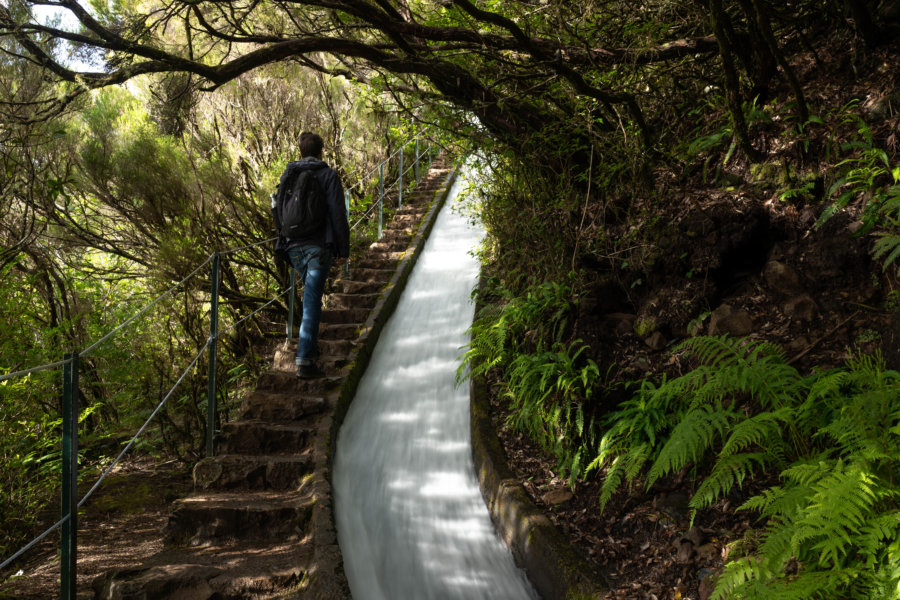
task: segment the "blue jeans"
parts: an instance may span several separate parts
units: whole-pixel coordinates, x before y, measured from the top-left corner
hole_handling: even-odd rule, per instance
[[[308,244],[289,249],[288,253],[291,263],[299,276],[299,281],[304,287],[302,306],[302,318],[299,330],[296,365],[313,365],[318,358],[317,340],[322,308],[322,297],[326,280],[333,260],[331,250],[316,245]]]

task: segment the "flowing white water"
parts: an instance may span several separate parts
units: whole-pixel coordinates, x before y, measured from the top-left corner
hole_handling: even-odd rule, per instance
[[[469,253],[484,233],[452,209],[461,182],[457,180],[415,267],[396,310],[383,331],[339,435],[333,474],[337,530],[353,600],[536,600],[538,596],[497,535],[475,478],[470,446],[468,386],[455,387],[455,370],[475,311],[469,296],[477,281],[478,263]]]

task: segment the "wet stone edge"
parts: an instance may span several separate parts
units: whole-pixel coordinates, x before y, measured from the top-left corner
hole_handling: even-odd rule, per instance
[[[487,383],[483,377],[473,377],[470,381],[470,420],[473,460],[483,496],[499,534],[512,551],[518,565],[523,569],[543,600],[600,600],[608,591],[608,587],[600,575],[567,541],[554,525],[532,501],[507,464],[505,452],[491,420]]]

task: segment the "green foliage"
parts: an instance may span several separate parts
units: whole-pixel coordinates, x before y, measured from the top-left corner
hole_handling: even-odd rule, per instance
[[[298,67],[287,67],[275,74],[260,72],[168,113],[153,105],[155,94],[166,90],[167,81],[147,79],[148,95],[137,86],[99,90],[65,117],[13,139],[0,132],[0,170],[15,177],[0,179],[0,330],[0,373],[59,361],[65,351],[81,351],[125,322],[170,288],[173,292],[80,361],[82,478],[90,482],[140,426],[206,343],[209,329],[209,266],[200,269],[185,284],[175,286],[216,251],[253,244],[272,235],[267,193],[287,159],[296,156],[296,138],[303,129],[317,129],[330,144],[327,159],[349,179],[389,153],[398,117],[386,111],[363,111],[368,100],[355,98],[351,87],[323,87],[323,107],[306,107],[321,76],[308,72],[287,82],[284,73],[297,75]],[[58,369],[0,383],[0,478],[13,483],[0,493],[0,555],[7,556],[35,535],[50,505],[58,500],[60,375]],[[269,246],[256,246],[222,256],[217,403],[221,421],[232,419],[242,394],[264,365],[256,354],[265,328],[282,318],[277,308],[230,328],[283,288]],[[207,366],[204,353],[139,441],[136,452],[191,461],[201,455],[206,421]],[[111,20],[123,7],[112,5],[103,9]]]
[[[600,502],[603,507],[623,482],[633,483],[648,464],[645,484],[649,487],[659,479],[691,466],[705,466],[712,459],[711,472],[694,495],[690,505],[696,510],[710,505],[733,487],[738,486],[756,470],[770,464],[781,464],[789,451],[782,439],[782,426],[790,417],[789,408],[805,390],[804,379],[788,365],[782,351],[773,345],[724,337],[692,337],[674,350],[690,352],[699,362],[698,367],[681,377],[663,381],[658,387],[646,381],[632,399],[626,401],[604,420],[610,426],[602,436],[599,453],[588,466],[588,471],[607,467],[608,472],[603,484]],[[801,444],[803,436],[793,423],[787,430]]]
[[[552,351],[516,355],[507,369],[506,375],[508,382],[504,395],[509,399],[509,424],[515,429],[525,433],[543,449],[555,455],[562,473],[568,473],[571,484],[584,473],[586,454],[592,450],[594,442],[593,428],[585,409],[602,377],[598,367],[593,360],[580,361],[579,356],[587,349],[576,341],[567,347],[558,342]]]
[[[582,356],[588,349],[580,340],[564,343],[568,315],[572,307],[571,288],[559,284],[548,282],[532,286],[523,296],[514,296],[504,288],[491,288],[481,291],[482,296],[492,296],[497,300],[481,309],[470,330],[472,336],[458,372],[458,381],[468,377],[483,376],[496,368],[502,374],[503,396],[509,400],[509,425],[526,434],[546,451],[556,455],[561,472],[566,473],[572,482],[584,472],[587,457],[595,442],[592,421],[592,401],[600,386],[602,375],[596,363]]]
[[[852,123],[855,127],[855,134],[848,140],[838,145],[838,151],[846,157],[835,165],[836,176],[825,197],[833,200],[820,217],[819,224],[824,223],[840,210],[857,199],[864,203],[861,216],[862,226],[856,235],[863,235],[879,227],[872,255],[881,261],[885,270],[895,264],[900,256],[900,165],[893,164],[887,152],[876,145],[874,134],[867,123],[851,111],[855,104],[844,106],[844,124]]]
[[[765,528],[761,536],[751,533],[740,547],[745,555],[732,560],[718,579],[714,598],[897,598],[900,584],[900,496],[896,480],[900,467],[900,373],[886,370],[881,357],[856,356],[842,369],[804,378],[787,364],[781,351],[770,344],[723,338],[693,338],[675,350],[687,350],[699,363],[694,371],[656,386],[648,382],[604,421],[609,425],[589,470],[606,468],[600,503],[604,507],[618,487],[644,477],[645,486],[682,469],[694,468],[699,484],[689,504],[696,511],[709,506],[760,472],[775,467],[781,472],[781,484],[764,489],[740,508],[759,513]]]
[[[571,305],[571,288],[550,282],[532,286],[524,295],[516,297],[507,289],[500,286],[494,285],[479,292],[482,297],[494,296],[496,300],[482,308],[470,328],[471,339],[458,371],[458,380],[472,376],[483,376],[493,368],[509,365],[517,353],[534,351],[538,340],[553,344],[561,343],[567,324],[567,320]]]

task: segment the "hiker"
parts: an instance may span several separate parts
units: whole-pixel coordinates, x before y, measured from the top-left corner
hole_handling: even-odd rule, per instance
[[[296,363],[298,376],[307,379],[322,377],[324,373],[316,363],[319,357],[317,343],[321,312],[322,295],[331,264],[343,265],[349,255],[349,227],[342,185],[336,172],[321,160],[324,143],[319,135],[305,131],[299,138],[300,161],[290,161],[280,179],[278,190],[272,197],[272,210],[279,233],[275,251],[288,259],[298,274],[303,287],[302,318],[299,330]]]

